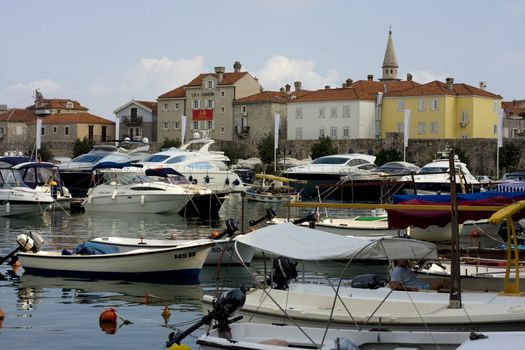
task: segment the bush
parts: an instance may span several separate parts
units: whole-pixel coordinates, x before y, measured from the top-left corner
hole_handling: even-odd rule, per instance
[[[160,144],[160,149],[167,149],[173,147],[177,148],[180,147],[181,143],[182,142],[178,139],[173,139],[165,138],[161,145]]]
[[[328,136],[324,136],[319,138],[319,142],[312,145],[311,150],[311,158],[314,159],[324,156],[335,154],[337,153],[337,149],[332,145],[332,141],[331,140]]]
[[[375,165],[380,166],[386,163],[394,161],[399,161],[403,159],[403,154],[399,151],[397,149],[391,148],[389,149],[384,149],[380,150],[376,156]]]
[[[77,157],[80,155],[85,154],[92,150],[94,145],[94,144],[93,140],[89,140],[85,137],[84,136],[83,140],[77,139],[74,141],[73,148],[73,158]]]

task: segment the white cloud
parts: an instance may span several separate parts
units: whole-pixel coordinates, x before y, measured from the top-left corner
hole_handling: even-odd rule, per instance
[[[301,81],[303,89],[320,89],[327,85],[331,85],[335,87],[337,84],[339,72],[335,69],[331,69],[327,71],[325,75],[315,72],[315,64],[312,60],[296,59],[292,59],[285,56],[278,55],[272,57],[266,61],[261,69],[255,73],[263,87],[267,90],[276,90],[287,84],[293,85],[294,81]]]
[[[60,83],[51,79],[43,79],[30,82],[20,83],[2,88],[0,88],[0,103],[4,104],[8,104],[8,108],[24,108],[34,103],[34,93],[37,88],[44,94],[44,97],[55,97],[55,94],[58,94],[65,90]]]
[[[413,71],[409,72],[413,75],[413,80],[419,83],[427,83],[436,80],[442,81],[444,82],[447,76],[448,78],[450,74],[446,73],[438,72],[434,72],[426,70],[421,70],[423,71]]]

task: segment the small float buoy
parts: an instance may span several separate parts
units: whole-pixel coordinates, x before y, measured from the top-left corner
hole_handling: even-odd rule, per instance
[[[171,316],[171,312],[168,307],[166,304],[161,314],[163,318],[169,318]]]
[[[20,261],[18,259],[17,261],[13,263],[12,268],[13,273],[16,274],[21,265]]]
[[[472,237],[479,237],[480,235],[479,231],[474,228],[469,232],[469,236]]]
[[[115,309],[111,308],[107,308],[100,314],[99,321],[105,323],[116,323],[117,319],[117,314]]]
[[[4,312],[2,308],[0,308],[0,321],[3,320],[4,320],[5,316]]]
[[[184,344],[176,344],[176,343],[172,345],[167,349],[170,350],[190,350],[192,349],[188,346]]]
[[[144,304],[150,304],[152,301],[152,296],[150,294],[146,293],[144,296]]]
[[[217,231],[212,231],[210,235],[210,238],[214,239],[218,237],[219,236],[219,232]]]

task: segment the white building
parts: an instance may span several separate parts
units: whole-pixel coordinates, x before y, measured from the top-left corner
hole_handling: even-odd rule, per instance
[[[119,127],[118,135],[119,139],[123,139],[129,136],[131,140],[136,139],[140,140],[145,137],[152,142],[157,142],[157,102],[147,101],[141,101],[133,99],[114,111]]]
[[[327,136],[333,139],[366,139],[375,138],[376,134],[375,116],[376,112],[376,95],[352,88],[350,82],[342,88],[329,89],[328,85],[325,89],[312,92],[294,100],[288,104],[287,135],[287,140],[315,140],[321,137]]]

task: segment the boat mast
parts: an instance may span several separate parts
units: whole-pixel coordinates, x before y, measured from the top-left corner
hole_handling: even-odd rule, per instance
[[[449,173],[450,177],[451,211],[451,272],[450,287],[449,308],[457,309],[462,307],[461,300],[460,260],[460,255],[458,219],[458,210],[455,166],[454,157],[454,150],[451,150],[449,154]]]

